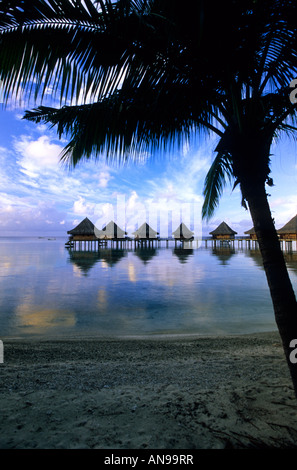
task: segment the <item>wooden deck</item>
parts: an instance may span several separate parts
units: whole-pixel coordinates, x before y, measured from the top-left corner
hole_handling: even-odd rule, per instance
[[[230,239],[217,239],[209,238],[186,240],[182,239],[166,238],[138,239],[127,238],[129,237],[121,239],[100,239],[90,240],[78,239],[69,241],[64,245],[68,248],[74,251],[95,251],[107,247],[119,249],[145,248],[149,248],[165,246],[167,247],[172,246],[176,247],[178,246],[185,249],[194,249],[201,246],[208,247],[218,248],[218,247],[246,249],[258,249],[259,247],[257,240],[245,237]],[[280,245],[282,250],[287,251],[297,251],[297,240],[280,239]]]
[[[104,239],[88,240],[82,239],[70,240],[64,245],[69,249],[81,251],[92,251],[100,249],[102,247],[107,247],[123,249],[124,248],[133,248],[139,247],[148,248],[161,246],[164,241],[167,247],[173,244],[176,246],[179,245],[197,244],[195,245],[198,246],[198,240],[190,240],[167,238],[136,239],[128,238],[119,239],[121,238],[110,239]]]

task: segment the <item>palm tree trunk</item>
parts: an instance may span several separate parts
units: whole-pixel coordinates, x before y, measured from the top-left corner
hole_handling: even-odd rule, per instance
[[[297,339],[297,304],[294,292],[289,276],[272,217],[264,184],[258,181],[252,183],[245,180],[241,185],[242,192],[248,203],[259,245],[260,250],[274,308],[275,318],[277,324],[293,383],[295,395],[297,399],[297,363],[292,362],[290,355],[292,352],[291,340]]]

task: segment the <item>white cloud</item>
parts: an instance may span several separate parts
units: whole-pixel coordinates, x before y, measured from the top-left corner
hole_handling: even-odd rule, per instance
[[[2,194],[0,194],[0,227],[4,233],[7,231],[17,235],[27,233],[41,233],[47,230],[59,231],[57,221],[65,218],[66,216],[65,212],[58,210],[49,202],[37,202],[34,200],[29,201],[24,198]]]
[[[39,124],[36,126],[36,130],[42,134],[44,135],[44,133],[48,131],[48,126],[45,124]]]
[[[39,188],[40,187],[39,183],[36,182],[31,179],[19,179],[19,183],[35,188]],[[22,173],[27,174],[30,178],[30,172],[25,171],[27,170],[22,170],[21,169]]]
[[[60,163],[60,155],[62,150],[62,146],[50,142],[49,136],[43,135],[36,140],[34,140],[27,136],[21,136],[20,140],[14,142],[14,148],[19,156],[17,160],[18,165],[20,166],[23,173],[32,178],[36,178],[40,173],[44,174],[45,171],[55,171],[59,169]]]
[[[106,171],[101,171],[99,174],[99,179],[98,186],[102,188],[106,188],[110,179],[111,179],[111,175]]]
[[[191,202],[201,203],[202,199],[202,191],[204,179],[210,166],[211,154],[209,147],[203,147],[197,151],[197,149],[193,149],[189,144],[185,144],[179,156],[173,161],[169,160],[166,166],[166,170],[161,177],[157,177],[150,181],[151,190],[150,195],[155,201],[159,200],[163,200],[165,205],[171,203],[181,204]]]
[[[77,215],[80,215],[85,217],[93,213],[96,205],[97,204],[93,203],[86,202],[84,198],[80,197],[79,198],[79,199],[74,202],[73,207],[73,213]]]
[[[279,228],[289,221],[289,220],[297,214],[297,194],[292,194],[285,197],[276,198],[269,201],[272,213],[272,215],[275,219],[276,227]]]
[[[166,226],[168,221],[167,210],[171,210],[178,215],[182,204],[196,203],[201,205],[203,182],[211,162],[212,152],[212,142],[195,148],[187,142],[173,157],[156,159],[152,164],[147,158],[140,164],[132,162],[128,165],[107,165],[103,159],[82,161],[73,171],[60,164],[60,155],[65,142],[58,142],[51,131],[45,132],[45,126],[33,126],[27,122],[20,137],[11,137],[1,142],[0,153],[0,180],[3,193],[0,197],[0,206],[3,215],[0,219],[1,225],[14,230],[18,221],[22,228],[35,231],[52,229],[62,234],[79,223],[85,217],[89,217],[99,229],[111,220],[117,218],[119,225],[130,233],[135,230],[135,223],[142,224],[149,212],[151,226],[156,229],[158,210],[162,217],[162,224]],[[126,201],[124,211],[116,208],[118,196]]]

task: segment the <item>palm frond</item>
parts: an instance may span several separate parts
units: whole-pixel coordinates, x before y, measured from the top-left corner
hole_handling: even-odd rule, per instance
[[[153,152],[157,150],[168,150],[173,146],[181,146],[186,139],[190,139],[191,134],[200,127],[204,129],[207,123],[211,127],[211,121],[205,105],[202,101],[201,106],[205,107],[204,114],[199,112],[199,120],[192,112],[193,99],[191,93],[183,94],[179,86],[171,87],[171,92],[163,94],[157,89],[151,89],[144,81],[131,95],[131,90],[122,89],[97,103],[73,106],[64,106],[60,109],[56,108],[41,106],[25,113],[24,118],[32,122],[48,124],[51,128],[55,127],[59,137],[65,136],[69,141],[63,152],[63,160],[74,166],[83,158],[88,158],[104,154],[106,158],[112,158],[125,159],[129,158],[136,159],[145,152]]]
[[[135,52],[134,32],[139,30],[139,6],[134,2],[113,2],[109,0],[98,2],[100,6],[96,8],[92,1],[50,0],[18,1],[11,7],[11,2],[3,0],[0,12],[0,77],[6,100],[10,94],[18,95],[21,91],[31,98],[33,91],[35,100],[39,94],[42,98],[49,87],[65,101],[69,99],[101,99],[104,95],[113,93],[119,87],[128,63]],[[123,5],[130,5],[128,10]]]
[[[218,3],[215,14],[211,3],[200,0],[191,3],[191,8],[182,8],[178,0],[29,0],[3,0],[0,6],[0,75],[7,98],[11,92],[16,94],[22,90],[35,98],[44,96],[48,88],[53,89],[53,96],[59,96],[62,104],[71,101],[71,105],[58,109],[40,107],[26,114],[26,119],[45,122],[57,129],[59,136],[66,136],[70,139],[62,157],[74,165],[82,158],[94,156],[103,152],[109,157],[113,155],[121,158],[143,152],[172,146],[175,141],[182,142],[191,132],[205,130],[214,131],[221,137],[217,155],[206,181],[204,215],[212,213],[226,181],[232,178],[232,159],[242,140],[247,142],[250,134],[257,129],[266,131],[268,136],[283,128],[286,117],[293,117],[296,110],[284,105],[286,97],[282,92],[297,69],[297,28],[294,19],[297,13],[296,2],[279,0],[228,0]],[[212,186],[210,180],[211,175],[215,178]]]
[[[232,165],[231,160],[229,155],[224,153],[219,152],[216,156],[207,174],[205,179],[203,192],[204,200],[202,211],[202,218],[208,220],[213,216],[214,212],[217,207],[219,203],[220,198],[226,185],[228,181],[230,182],[234,179]]]

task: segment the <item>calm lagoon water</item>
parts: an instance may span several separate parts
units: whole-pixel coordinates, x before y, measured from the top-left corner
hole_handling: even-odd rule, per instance
[[[237,334],[276,330],[271,300],[258,250],[202,247],[191,250],[184,250],[164,247],[148,250],[119,250],[107,248],[95,253],[85,252],[71,252],[65,248],[65,238],[52,240],[36,238],[0,238],[0,337],[24,337],[33,335],[47,337],[102,335],[107,336],[122,335],[181,334],[193,333],[202,335],[219,334]],[[292,284],[297,288],[297,252],[292,252],[287,259]]]

